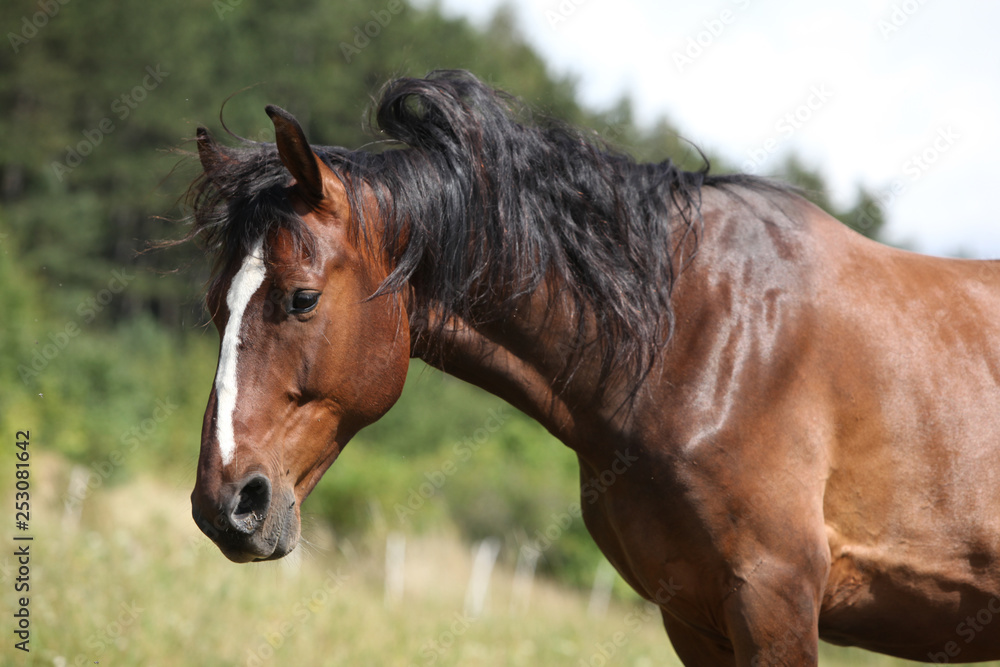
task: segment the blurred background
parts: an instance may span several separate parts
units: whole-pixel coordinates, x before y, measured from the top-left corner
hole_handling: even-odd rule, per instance
[[[675,665],[661,622],[611,571],[571,509],[579,494],[576,457],[536,424],[487,394],[414,362],[403,398],[383,420],[358,435],[303,506],[305,545],[284,562],[236,567],[197,531],[188,514],[203,412],[215,369],[219,338],[202,305],[209,264],[195,246],[144,253],[150,242],[184,235],[182,195],[199,170],[191,139],[200,124],[226,140],[219,114],[234,133],[261,141],[273,138],[263,105],[276,103],[298,116],[313,143],[359,147],[379,137],[365,128],[371,98],[389,78],[464,67],[546,114],[573,123],[642,160],[671,159],[689,169],[701,167],[700,147],[718,171],[745,171],[787,179],[846,224],[880,241],[938,254],[987,256],[1000,253],[985,192],[998,142],[1000,48],[990,34],[998,10],[980,3],[852,0],[825,8],[748,0],[695,3],[612,0],[385,2],[228,0],[151,3],[134,0],[13,0],[0,5],[0,206],[0,415],[4,471],[13,471],[13,433],[30,430],[32,459],[32,652],[0,648],[0,664],[254,665],[279,664]],[[824,646],[824,665],[898,663],[872,654]],[[0,555],[4,609],[12,605],[13,559]],[[11,507],[12,476],[4,472],[0,489]]]

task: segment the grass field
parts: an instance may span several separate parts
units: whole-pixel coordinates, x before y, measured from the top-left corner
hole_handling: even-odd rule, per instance
[[[536,579],[527,612],[510,613],[513,572],[503,565],[495,568],[485,613],[475,619],[463,615],[463,602],[472,562],[470,549],[450,536],[409,536],[406,545],[405,590],[401,603],[387,606],[384,600],[384,536],[376,529],[361,542],[338,541],[316,525],[308,529],[310,544],[283,562],[240,566],[228,562],[189,520],[188,481],[139,479],[110,489],[99,489],[86,497],[78,523],[66,519],[61,498],[69,479],[69,466],[57,458],[34,459],[31,653],[11,651],[8,627],[4,628],[3,664],[30,665],[496,665],[645,666],[678,664],[656,614],[642,603],[614,600],[601,618],[587,614],[588,594]],[[860,651],[824,646],[821,665],[913,665]],[[10,601],[9,564],[2,558],[5,602]]]

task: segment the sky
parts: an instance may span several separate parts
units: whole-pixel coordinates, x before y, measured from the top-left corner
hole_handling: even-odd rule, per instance
[[[631,97],[638,120],[646,125],[666,116],[686,138],[749,172],[771,176],[791,151],[822,172],[838,204],[851,203],[860,184],[875,192],[888,212],[887,239],[932,254],[1000,258],[1000,214],[990,205],[1000,148],[1000,3],[965,0],[850,0],[794,3],[787,0],[713,0],[698,3],[669,0],[506,0],[515,10],[520,30],[558,75],[573,75],[584,105],[605,110],[626,95]],[[504,0],[438,0],[444,12],[485,23]]]

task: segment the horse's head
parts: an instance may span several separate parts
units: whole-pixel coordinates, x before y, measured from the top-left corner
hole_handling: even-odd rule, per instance
[[[297,121],[281,109],[267,107],[276,130],[277,151],[291,178],[276,191],[286,209],[294,212],[295,225],[260,225],[260,221],[233,219],[226,221],[238,236],[262,228],[268,231],[240,246],[253,249],[234,254],[208,293],[207,304],[222,339],[218,367],[204,419],[196,485],[191,496],[195,522],[231,560],[239,562],[280,558],[294,549],[300,536],[300,505],[355,432],[381,417],[398,398],[404,381],[410,352],[409,333],[402,294],[373,296],[390,269],[388,260],[369,250],[378,246],[356,229],[346,183],[312,151]],[[239,159],[216,144],[205,131],[199,130],[198,151],[208,180],[224,178],[230,161]],[[244,208],[230,205],[228,216],[240,216]]]

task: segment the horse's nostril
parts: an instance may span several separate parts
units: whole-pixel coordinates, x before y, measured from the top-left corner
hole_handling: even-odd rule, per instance
[[[269,480],[263,475],[257,474],[247,479],[236,495],[235,506],[230,514],[230,522],[236,530],[246,533],[253,533],[263,522],[267,515],[271,497],[271,486]]]

